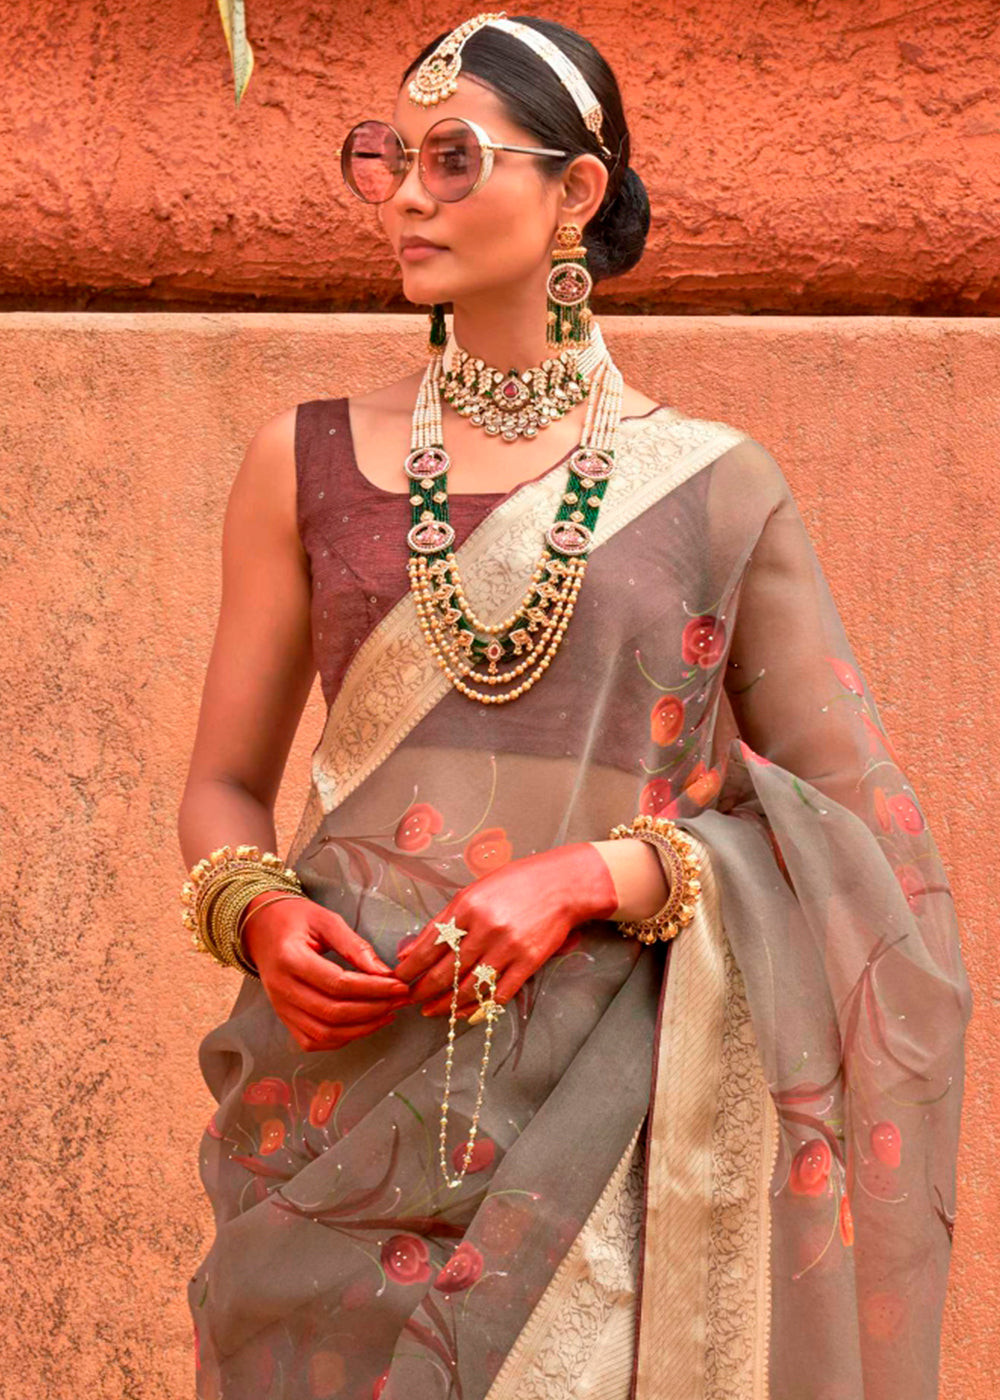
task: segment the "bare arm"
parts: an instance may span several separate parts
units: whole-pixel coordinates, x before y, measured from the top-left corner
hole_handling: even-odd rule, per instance
[[[641,920],[652,917],[667,901],[670,885],[659,856],[650,844],[637,838],[599,840],[592,842],[607,863],[619,900],[619,906],[612,916],[615,921]]]
[[[264,423],[251,440],[231,490],[224,521],[222,543],[222,597],[216,633],[206,673],[196,736],[179,813],[178,831],[183,858],[188,867],[222,844],[248,843],[275,850],[274,804],[289,751],[316,671],[310,636],[310,578],[308,561],[297,530],[294,449],[295,408],[291,408]]]

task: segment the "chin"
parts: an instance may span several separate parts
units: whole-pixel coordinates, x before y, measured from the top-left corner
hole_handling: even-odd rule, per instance
[[[416,306],[428,306],[440,303],[451,303],[453,299],[453,288],[441,284],[440,280],[434,281],[428,279],[423,282],[416,278],[404,278],[401,289],[405,298]]]

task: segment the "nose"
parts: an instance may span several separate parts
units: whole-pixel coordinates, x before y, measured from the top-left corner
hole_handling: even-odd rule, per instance
[[[435,201],[425,188],[420,178],[419,169],[419,155],[412,155],[409,166],[402,182],[392,196],[391,201],[399,211],[415,211],[429,213],[434,211]]]

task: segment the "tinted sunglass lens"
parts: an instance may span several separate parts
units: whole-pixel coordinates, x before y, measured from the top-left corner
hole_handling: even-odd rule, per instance
[[[420,162],[422,181],[433,197],[444,202],[454,202],[466,196],[476,184],[481,168],[481,152],[478,140],[470,127],[459,119],[447,119],[437,123],[428,130],[421,145]]]
[[[405,176],[405,156],[400,140],[392,127],[381,121],[367,121],[355,126],[346,139],[342,153],[342,170],[345,181],[358,197],[370,203],[381,203],[390,198]]]

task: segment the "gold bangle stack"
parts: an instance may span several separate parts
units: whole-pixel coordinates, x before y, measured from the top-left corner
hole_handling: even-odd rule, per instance
[[[191,931],[193,947],[211,955],[223,966],[236,967],[247,976],[259,978],[258,971],[243,949],[241,939],[247,906],[256,895],[272,890],[285,892],[276,897],[306,897],[296,872],[272,852],[262,853],[257,845],[225,846],[216,850],[193,866],[181,890],[182,924]]]
[[[611,839],[637,838],[651,844],[666,857],[670,872],[670,890],[666,903],[655,914],[644,920],[619,922],[619,927],[623,936],[634,936],[646,944],[671,939],[692,920],[701,889],[699,861],[689,836],[669,818],[638,815],[630,824],[619,824],[608,833]]]

